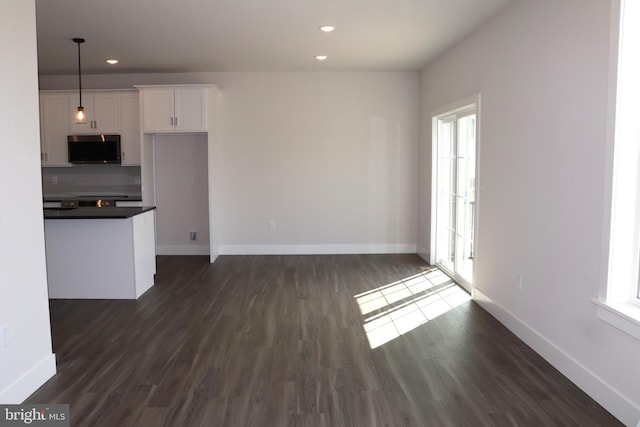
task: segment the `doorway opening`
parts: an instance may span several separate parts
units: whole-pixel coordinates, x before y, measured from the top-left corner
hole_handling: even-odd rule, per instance
[[[476,239],[476,192],[478,103],[476,99],[470,103],[468,101],[449,108],[444,113],[434,115],[432,121],[433,127],[432,210],[432,238],[431,263],[436,265],[470,292],[473,286]]]
[[[160,255],[210,255],[208,157],[207,134],[160,134],[154,136],[153,147],[154,195],[156,210],[156,252]]]

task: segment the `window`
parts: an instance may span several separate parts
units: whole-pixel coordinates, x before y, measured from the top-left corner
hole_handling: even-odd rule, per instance
[[[612,88],[615,87],[615,104],[609,107],[613,112],[610,122],[609,138],[612,143],[609,154],[612,158],[611,183],[611,202],[607,217],[610,218],[608,256],[606,260],[606,285],[594,301],[598,306],[598,316],[640,340],[640,122],[638,118],[640,114],[640,58],[637,54],[640,47],[640,2],[633,0],[620,0],[619,38],[612,50],[619,53],[612,66],[617,72],[612,74]]]

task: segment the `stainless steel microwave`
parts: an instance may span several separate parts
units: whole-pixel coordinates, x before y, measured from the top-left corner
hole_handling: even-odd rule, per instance
[[[121,163],[120,135],[70,135],[68,138],[68,162],[74,164],[88,164],[92,163],[105,164]]]

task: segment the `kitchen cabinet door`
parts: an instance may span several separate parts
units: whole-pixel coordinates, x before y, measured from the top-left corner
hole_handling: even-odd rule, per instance
[[[174,98],[175,113],[174,116],[174,124],[176,132],[207,132],[207,106],[206,102],[207,98],[207,93],[206,89],[200,88],[176,88]]]
[[[68,162],[67,141],[67,137],[69,133],[67,114],[69,107],[69,94],[65,93],[49,93],[40,96],[41,126],[40,134],[41,140],[41,154],[42,166],[52,167],[59,166],[71,166]]]
[[[122,165],[125,166],[140,165],[141,161],[140,119],[139,100],[138,92],[122,92],[120,100],[120,133],[121,137]]]
[[[153,133],[174,132],[174,127],[173,121],[174,115],[174,90],[171,88],[161,88],[157,89],[146,89],[141,92],[143,107],[143,131],[149,133]]]
[[[94,129],[94,133],[107,134],[117,134],[120,130],[120,93],[116,92],[117,93],[98,93],[93,95]]]

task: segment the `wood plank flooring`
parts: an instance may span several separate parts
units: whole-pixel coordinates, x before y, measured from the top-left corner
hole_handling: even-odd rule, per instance
[[[51,300],[53,347],[58,363],[58,373],[25,403],[70,403],[72,426],[364,426],[616,426],[621,424],[471,300],[434,316],[398,337],[372,349],[363,326],[368,317],[394,316],[394,310],[436,297],[429,289],[399,294],[363,315],[355,297],[423,272],[424,262],[415,255],[339,255],[333,256],[222,256],[212,266],[206,257],[158,257],[157,284],[138,301]],[[450,285],[440,283],[432,289]]]

